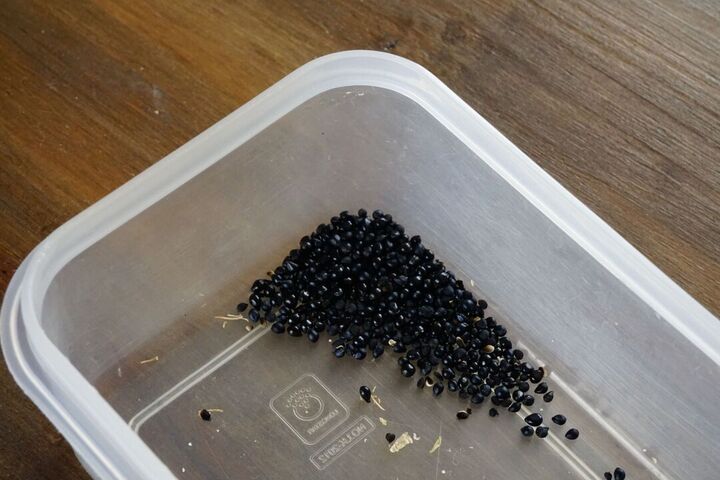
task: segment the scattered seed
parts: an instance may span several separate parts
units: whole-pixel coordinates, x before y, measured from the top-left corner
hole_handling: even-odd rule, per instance
[[[442,437],[440,436],[438,436],[429,452],[431,454],[432,454],[439,449],[442,443]]]
[[[518,412],[521,408],[522,404],[519,402],[513,402],[507,410],[513,413],[514,413]]]
[[[614,471],[613,478],[613,480],[624,480],[626,476],[625,472],[621,467],[617,467]]]
[[[613,480],[613,476],[612,473],[608,472],[605,472],[604,475],[604,479],[607,480]]]
[[[359,392],[361,397],[365,402],[370,403],[372,394],[370,390],[367,386],[364,385],[359,388]]]
[[[554,423],[561,426],[565,424],[567,420],[567,419],[564,415],[558,414],[552,417],[553,424]]]
[[[490,417],[495,417],[499,414],[497,410],[494,407],[489,409],[488,413]]]
[[[535,399],[533,395],[529,394],[526,394],[522,401],[523,405],[527,406],[531,406],[534,405],[535,401]]]
[[[541,427],[537,427],[535,431],[536,435],[540,438],[544,438],[548,436],[549,432],[549,427],[545,426],[539,426]]]
[[[462,411],[458,411],[456,415],[458,419],[462,419],[460,420],[466,419],[470,416],[469,415],[467,411],[461,410]]]
[[[207,421],[211,421],[212,416],[210,412],[206,409],[203,409],[199,411],[199,415],[202,420]]]
[[[579,432],[576,428],[572,428],[566,432],[565,437],[566,438],[570,440],[576,440],[579,436]]]
[[[242,302],[237,305],[237,309],[238,313],[242,313],[243,312],[248,308],[248,304],[246,303],[242,303]]]
[[[540,426],[543,422],[543,418],[541,414],[537,413],[533,413],[529,415],[524,419],[527,424],[534,427]]]
[[[552,391],[550,391],[543,395],[543,398],[544,402],[549,403],[550,401],[551,403],[554,398],[554,392]]]
[[[386,433],[385,438],[388,443],[392,443],[396,439],[396,435],[392,433]]]
[[[403,432],[390,446],[390,453],[396,453],[407,446],[413,443],[413,439],[408,432]]]
[[[523,436],[527,437],[531,437],[533,435],[534,431],[534,429],[530,426],[526,426],[528,425],[521,427],[521,432]]]

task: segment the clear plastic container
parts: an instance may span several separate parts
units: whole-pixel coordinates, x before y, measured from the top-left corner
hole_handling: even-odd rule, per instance
[[[621,464],[633,479],[717,479],[720,464],[720,323],[427,71],[402,57],[370,52],[345,52],[321,58],[304,66],[53,233],[33,251],[13,279],[2,307],[2,344],[7,363],[20,385],[70,442],[91,474],[99,478],[149,479],[322,478],[594,479]],[[334,360],[325,340],[313,345],[301,339],[267,334],[265,327],[247,331],[245,322],[221,319],[246,296],[250,283],[278,264],[300,237],[341,210],[382,208],[423,240],[472,289],[490,302],[490,311],[508,326],[510,337],[529,351],[532,360],[547,367],[556,400],[542,407],[546,417],[561,411],[582,431],[578,441],[566,442],[558,426],[545,441],[520,437],[521,412],[491,419],[484,404],[464,423],[454,417],[462,402],[448,394],[436,399],[398,374],[390,354],[377,361]],[[396,454],[389,453],[385,432],[415,436],[415,442]],[[361,401],[357,393],[360,384],[375,385],[385,411]],[[217,409],[211,422],[202,422],[196,413],[202,408]],[[428,453],[439,435],[442,447]]]

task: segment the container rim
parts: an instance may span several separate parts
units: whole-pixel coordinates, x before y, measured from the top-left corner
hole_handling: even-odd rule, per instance
[[[314,96],[335,88],[357,86],[381,87],[399,93],[414,101],[440,122],[538,209],[708,357],[720,366],[720,321],[514,145],[428,70],[409,60],[387,53],[357,50],[336,53],[317,58],[294,71],[274,85],[61,226],[35,248],[16,273],[6,294],[1,314],[3,351],[10,370],[17,382],[68,440],[86,465],[104,478],[139,478],[143,479],[176,478],[164,464],[48,338],[41,325],[40,316],[47,289],[57,273],[81,252],[209,167],[280,118]],[[63,406],[72,405],[75,414]],[[31,357],[35,366],[26,361]]]

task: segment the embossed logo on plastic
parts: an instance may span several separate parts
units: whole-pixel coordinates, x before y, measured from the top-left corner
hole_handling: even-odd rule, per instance
[[[270,401],[270,407],[278,416],[297,436],[304,443],[308,445],[314,445],[348,418],[349,412],[339,399],[313,374],[304,374]]]

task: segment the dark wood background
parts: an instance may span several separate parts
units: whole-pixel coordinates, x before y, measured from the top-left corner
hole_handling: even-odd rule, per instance
[[[324,54],[347,49],[386,50],[409,58],[427,67],[711,311],[720,315],[720,4],[712,0],[532,1],[283,1],[60,1],[6,0],[0,4],[0,293],[4,291],[17,266],[33,247],[58,226],[307,61]],[[0,369],[0,478],[37,479],[87,478],[66,443],[18,388],[3,365]]]

